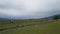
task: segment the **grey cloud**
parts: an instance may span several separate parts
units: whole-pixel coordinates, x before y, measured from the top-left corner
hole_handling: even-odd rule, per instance
[[[19,17],[23,18],[21,17],[26,18],[40,18],[48,16],[51,16],[56,14],[60,14],[60,0],[0,0],[0,16],[6,17],[11,18],[9,17],[16,18],[18,19]],[[6,15],[7,16],[5,16],[5,15]]]

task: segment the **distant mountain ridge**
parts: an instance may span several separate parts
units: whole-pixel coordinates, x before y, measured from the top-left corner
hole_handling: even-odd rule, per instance
[[[45,18],[48,18],[53,19],[55,15],[51,16]],[[59,16],[59,20],[60,18],[60,14],[56,15]]]
[[[10,20],[7,18],[1,18],[0,16],[0,20]]]
[[[45,19],[49,19],[47,18],[53,19],[53,18],[55,15],[51,16],[42,18]],[[4,18],[0,17],[0,20],[11,20],[8,18]],[[60,14],[56,15],[59,16],[60,19]],[[21,17],[18,19],[17,19],[18,21]],[[13,20],[15,20],[14,18]]]

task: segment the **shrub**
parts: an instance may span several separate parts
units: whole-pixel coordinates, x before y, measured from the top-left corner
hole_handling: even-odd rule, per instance
[[[21,25],[21,27],[25,27],[25,25]]]
[[[20,27],[18,24],[16,27]]]

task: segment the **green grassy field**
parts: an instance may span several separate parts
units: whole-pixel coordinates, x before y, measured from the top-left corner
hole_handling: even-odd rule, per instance
[[[60,20],[57,21],[53,20],[43,20],[38,19],[34,20],[16,20],[12,21],[15,22],[11,24],[9,21],[10,20],[0,20],[0,34],[60,34]]]

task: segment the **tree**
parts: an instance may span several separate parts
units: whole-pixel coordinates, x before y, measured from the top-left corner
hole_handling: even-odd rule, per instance
[[[59,17],[60,16],[56,15],[52,18],[57,21],[59,18]]]

